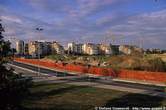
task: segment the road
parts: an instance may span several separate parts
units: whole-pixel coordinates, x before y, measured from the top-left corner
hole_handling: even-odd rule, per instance
[[[40,72],[44,74],[47,74],[51,76],[63,77],[64,76],[75,76],[72,74],[70,74],[66,72],[54,71],[49,69],[41,68],[40,67]],[[38,70],[38,67],[37,67],[30,65],[22,63],[16,62],[15,61],[11,63],[11,64],[21,67],[29,69],[36,72],[37,74]]]
[[[59,77],[61,81],[68,81],[68,83],[78,85],[90,85],[95,87],[106,88],[115,89],[117,90],[131,92],[135,93],[139,92],[137,93],[157,94],[161,92],[163,95],[164,91],[164,87],[162,87],[151,85],[136,84],[132,83],[122,82],[117,82],[110,79],[106,79],[98,77],[99,78],[87,77],[79,77],[79,75],[74,75],[66,72],[62,72],[50,70],[45,68],[40,68],[40,72],[46,74],[48,74],[51,80],[52,81],[57,82],[58,77]],[[22,63],[16,62],[12,62],[13,65],[17,66],[17,67],[15,67],[13,66],[15,70],[20,73],[20,72],[24,74],[30,74],[33,75],[34,80],[36,76],[37,75],[33,73],[37,73],[38,68],[35,66],[30,65]],[[22,70],[17,68],[18,67],[20,67],[24,69],[24,68],[30,70],[35,71],[33,72],[27,72],[26,70]],[[46,78],[42,79],[43,80]]]

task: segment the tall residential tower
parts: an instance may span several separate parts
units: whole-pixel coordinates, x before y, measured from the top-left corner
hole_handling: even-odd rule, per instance
[[[18,55],[24,55],[24,41],[20,40],[16,42],[16,50]]]

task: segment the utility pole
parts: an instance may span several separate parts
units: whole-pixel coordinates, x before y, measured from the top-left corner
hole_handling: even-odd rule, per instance
[[[40,35],[39,35],[38,48],[38,71],[37,75],[40,76],[40,41],[39,43],[40,39]],[[37,30],[39,33],[44,30],[43,29],[43,28],[36,28],[36,32]]]

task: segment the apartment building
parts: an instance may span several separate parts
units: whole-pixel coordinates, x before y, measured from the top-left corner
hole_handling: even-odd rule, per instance
[[[51,46],[52,42],[48,42],[44,41],[45,42],[41,42],[42,50],[42,55],[48,55],[52,53],[51,50]]]
[[[40,42],[36,41],[33,41],[29,42],[29,46],[28,44],[29,50],[29,55],[31,55],[35,57],[36,56],[39,54],[40,55],[47,55],[51,53],[51,43],[49,42],[44,42],[46,41]]]
[[[143,53],[143,49],[136,46],[126,45],[120,45],[119,48],[119,52],[122,54],[131,55],[129,54],[138,53]]]
[[[99,48],[99,53],[103,55],[111,55],[112,54],[112,50],[110,46],[111,45],[102,44],[98,44]]]
[[[83,44],[77,44],[73,42],[72,43],[68,43],[68,53],[70,54],[74,53],[75,54],[82,54],[83,53],[83,49],[81,48],[83,48]]]
[[[55,41],[51,43],[51,53],[54,54],[64,54],[65,52],[64,47],[57,42]]]
[[[58,43],[54,41],[55,42],[45,42],[47,41],[40,42],[36,41],[32,41],[28,43],[30,44],[28,46],[29,50],[29,55],[33,55],[31,56],[35,57],[39,54],[42,55],[57,54],[64,54],[65,50],[64,50],[63,46],[62,46]]]
[[[83,50],[83,54],[94,55],[98,55],[99,53],[99,48],[96,44],[90,43],[85,43],[87,44],[83,44],[82,48]]]
[[[127,45],[120,45],[119,48],[119,50],[121,54],[125,54],[130,55],[131,53],[131,48],[132,50],[131,46]]]
[[[28,43],[25,43],[24,50],[24,55],[29,55],[29,48]]]
[[[40,50],[38,50],[40,46],[39,42],[37,41],[31,41],[31,43],[30,41],[28,45],[29,49],[29,55],[32,55],[32,57],[36,57],[39,53],[41,55],[42,54],[41,47]]]
[[[117,45],[99,44],[89,43],[81,44],[77,44],[74,42],[70,43],[68,43],[67,48],[68,53],[71,54],[79,54],[96,55],[116,55],[120,53],[129,55],[133,53],[143,53],[143,49],[140,48],[136,46],[126,45]],[[28,43],[24,44],[24,41],[21,40],[16,42],[16,46],[17,54],[22,55],[31,55],[32,57],[36,57],[39,55],[37,54],[44,56],[42,55],[57,54],[64,54],[65,52],[65,51],[64,47],[57,42],[56,41],[52,42],[40,41],[32,41]]]
[[[119,53],[119,46],[121,45],[114,45],[110,44],[111,49],[112,51],[112,55],[118,55]]]
[[[75,53],[75,43],[73,41],[72,43],[68,43],[67,48],[69,54],[74,53]]]
[[[83,44],[76,44],[76,48],[75,49],[77,54],[82,54],[83,50],[82,49]]]
[[[24,41],[22,40],[18,40],[20,41],[16,41],[16,50],[18,55],[24,55]]]

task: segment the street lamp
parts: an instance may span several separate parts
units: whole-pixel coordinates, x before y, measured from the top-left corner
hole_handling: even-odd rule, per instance
[[[38,77],[40,74],[40,44],[38,41]],[[35,29],[37,30],[36,31],[40,32],[44,30],[45,29],[39,27]],[[40,42],[40,34],[39,36],[39,40]]]

